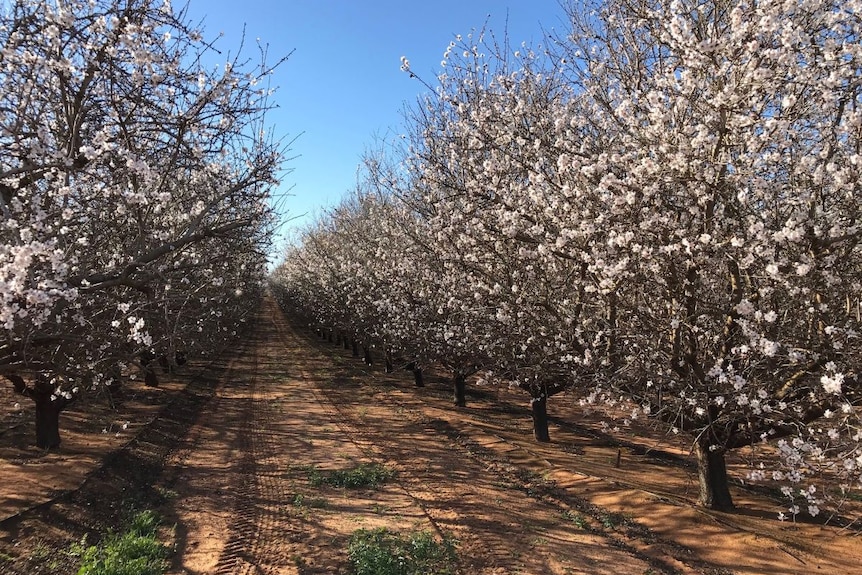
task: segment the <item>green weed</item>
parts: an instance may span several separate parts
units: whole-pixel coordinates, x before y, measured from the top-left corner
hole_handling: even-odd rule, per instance
[[[308,497],[302,494],[298,493],[293,496],[293,505],[297,507],[303,507],[321,509],[328,507],[328,503],[325,498],[317,497]]]
[[[614,530],[619,526],[631,521],[630,517],[622,513],[614,512],[604,512],[597,517],[605,529]]]
[[[570,521],[580,529],[587,529],[589,524],[587,518],[583,515],[579,513],[576,513],[571,510],[565,510],[562,514],[563,518]]]
[[[454,545],[449,539],[439,542],[428,532],[420,532],[407,535],[400,535],[385,528],[378,528],[371,530],[361,529],[354,532],[348,546],[348,557],[353,575],[450,575],[454,573],[456,560]]]
[[[359,466],[345,470],[336,470],[324,473],[314,468],[307,473],[312,486],[317,487],[324,485],[349,488],[374,487],[389,480],[394,476],[394,472],[379,464],[360,464]]]
[[[81,565],[76,575],[162,575],[167,567],[167,548],[158,541],[156,534],[160,521],[157,515],[151,511],[144,511],[133,515],[126,530],[123,534],[109,534],[100,545],[86,546],[86,539],[72,546],[70,554],[81,557]]]

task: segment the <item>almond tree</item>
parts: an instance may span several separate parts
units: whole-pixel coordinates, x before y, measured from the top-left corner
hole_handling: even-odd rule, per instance
[[[59,444],[58,413],[77,394],[103,381],[121,365],[131,365],[149,348],[173,349],[178,326],[172,302],[196,300],[202,305],[223,303],[222,295],[239,289],[224,282],[233,275],[248,283],[248,273],[260,274],[271,219],[266,198],[283,155],[282,145],[264,134],[264,114],[270,106],[265,80],[272,69],[264,61],[254,67],[233,57],[214,69],[203,66],[212,47],[165,2],[138,0],[52,2],[47,0],[18,0],[6,9],[0,21],[0,70],[4,88],[0,93],[0,237],[0,320],[5,328],[0,343],[0,373],[12,380],[17,391],[36,401],[37,444],[49,448]]]
[[[602,340],[603,304],[586,295],[590,282],[579,248],[560,232],[571,225],[565,193],[555,160],[559,154],[555,126],[570,119],[577,95],[555,69],[555,63],[543,57],[543,49],[524,45],[511,56],[482,33],[474,33],[450,43],[439,89],[409,119],[416,127],[412,164],[424,186],[420,199],[428,205],[429,224],[436,247],[462,287],[462,297],[450,300],[450,313],[462,316],[464,325],[479,326],[469,345],[482,351],[498,377],[530,393],[536,439],[548,441],[546,399],[576,384],[589,387],[607,345]]]
[[[724,462],[727,450],[776,440],[783,468],[754,473],[786,481],[785,494],[805,500],[809,514],[816,515],[824,498],[860,483],[859,385],[860,159],[862,58],[859,2],[769,3],[618,0],[586,8],[571,3],[572,35],[559,40],[571,83],[583,93],[587,113],[571,121],[603,144],[571,140],[557,161],[562,177],[577,194],[579,214],[569,230],[595,229],[605,241],[589,244],[590,272],[600,279],[601,295],[617,301],[612,330],[620,350],[613,379],[590,396],[625,394],[677,429],[691,434],[700,466],[701,503],[723,510],[732,507]],[[828,483],[814,484],[813,472],[828,471]]]

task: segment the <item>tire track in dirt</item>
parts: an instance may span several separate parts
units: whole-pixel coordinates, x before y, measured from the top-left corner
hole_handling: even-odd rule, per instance
[[[183,571],[221,575],[279,574],[298,572],[290,563],[290,545],[281,535],[287,530],[285,510],[291,498],[288,482],[278,472],[280,448],[270,433],[274,416],[272,403],[265,395],[262,369],[270,365],[266,347],[273,334],[264,320],[244,344],[244,349],[226,370],[209,410],[196,423],[168,467],[165,484],[177,492],[177,514],[180,520],[178,543]]]
[[[306,349],[286,349],[277,331],[284,328],[279,310],[268,300],[259,314],[257,328],[246,343],[247,349],[229,366],[211,404],[211,409],[196,423],[166,473],[166,486],[176,491],[178,566],[172,573],[228,575],[313,574],[333,573],[344,567],[346,540],[357,525],[373,526],[387,520],[369,509],[382,504],[392,508],[391,517],[399,517],[400,525],[427,523],[421,511],[407,497],[382,489],[370,495],[309,488],[308,470],[368,459],[369,451],[365,446],[347,441],[348,432],[313,392],[313,386],[302,375],[305,363],[313,360]],[[302,501],[321,501],[324,508],[312,516]]]

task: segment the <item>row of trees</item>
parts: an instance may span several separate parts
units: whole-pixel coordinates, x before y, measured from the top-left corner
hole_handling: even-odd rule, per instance
[[[781,481],[793,512],[817,514],[826,501],[839,498],[862,483],[862,434],[858,417],[862,267],[859,184],[862,167],[862,4],[856,1],[750,2],[731,0],[613,0],[568,6],[570,29],[537,48],[508,49],[482,33],[457,39],[450,46],[438,87],[407,114],[405,138],[369,155],[356,193],[308,229],[286,255],[272,282],[284,302],[327,327],[421,364],[440,363],[452,371],[456,384],[477,371],[525,390],[531,398],[537,440],[547,440],[546,398],[568,388],[586,404],[619,406],[689,435],[700,466],[701,503],[721,510],[733,507],[724,463],[727,451],[771,441],[779,457],[755,466],[749,478]]]
[[[269,199],[284,157],[284,144],[266,133],[265,114],[272,107],[268,79],[273,70],[263,49],[253,61],[224,56],[166,0],[16,0],[4,6],[0,21],[0,227],[0,374],[11,381],[16,391],[35,401],[38,446],[49,448],[59,445],[58,414],[71,400],[147,365],[156,355],[174,363],[178,351],[190,354],[211,351],[233,335],[255,305],[266,273],[266,253],[275,221]]]

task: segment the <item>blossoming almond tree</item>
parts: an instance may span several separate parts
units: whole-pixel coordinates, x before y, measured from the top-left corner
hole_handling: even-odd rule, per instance
[[[586,403],[630,401],[633,415],[645,414],[691,436],[699,464],[700,503],[719,509],[732,508],[725,461],[727,451],[772,441],[779,459],[760,459],[750,478],[773,477],[794,501],[789,511],[816,514],[825,501],[860,486],[859,357],[860,296],[859,195],[862,83],[859,2],[770,3],[614,0],[590,5],[570,4],[571,33],[549,43],[555,53],[545,69],[527,58],[517,67],[499,53],[486,58],[472,40],[449,48],[464,50],[463,61],[449,57],[439,92],[410,119],[414,132],[406,162],[412,176],[401,192],[422,223],[425,239],[390,243],[392,262],[405,246],[424,245],[428,260],[404,256],[435,280],[418,288],[418,301],[403,300],[407,306],[433,302],[438,313],[418,316],[452,348],[427,346],[438,359],[460,348],[511,378],[541,388],[550,379],[580,386]],[[391,310],[390,286],[378,276],[376,285]]]
[[[283,156],[282,145],[265,135],[263,121],[270,104],[265,80],[272,69],[264,63],[252,67],[234,58],[213,69],[203,65],[211,46],[166,3],[149,0],[62,2],[18,0],[5,9],[0,24],[0,171],[0,299],[0,316],[4,329],[0,345],[0,372],[12,380],[16,389],[36,402],[37,443],[44,448],[59,444],[58,415],[66,403],[154,346],[166,349],[177,335],[167,300],[183,300],[206,284],[198,303],[215,303],[214,293],[232,293],[237,288],[225,285],[219,265],[261,273],[266,232],[271,223],[267,195]],[[166,325],[156,330],[157,316]]]
[[[753,476],[786,480],[785,493],[805,502],[814,516],[823,500],[860,484],[859,382],[860,190],[862,115],[862,52],[859,2],[646,2],[623,0],[594,5],[591,12],[571,3],[572,34],[561,41],[572,82],[583,90],[591,112],[573,121],[609,144],[597,153],[585,153],[584,142],[572,141],[558,160],[561,176],[577,191],[583,225],[599,230],[604,241],[590,245],[590,271],[602,280],[598,296],[618,301],[613,330],[621,351],[614,378],[591,397],[622,392],[656,416],[691,434],[700,465],[701,503],[720,509],[731,508],[724,458],[728,450],[776,439],[782,468],[758,470]],[[827,472],[825,482],[815,483],[816,471]]]

